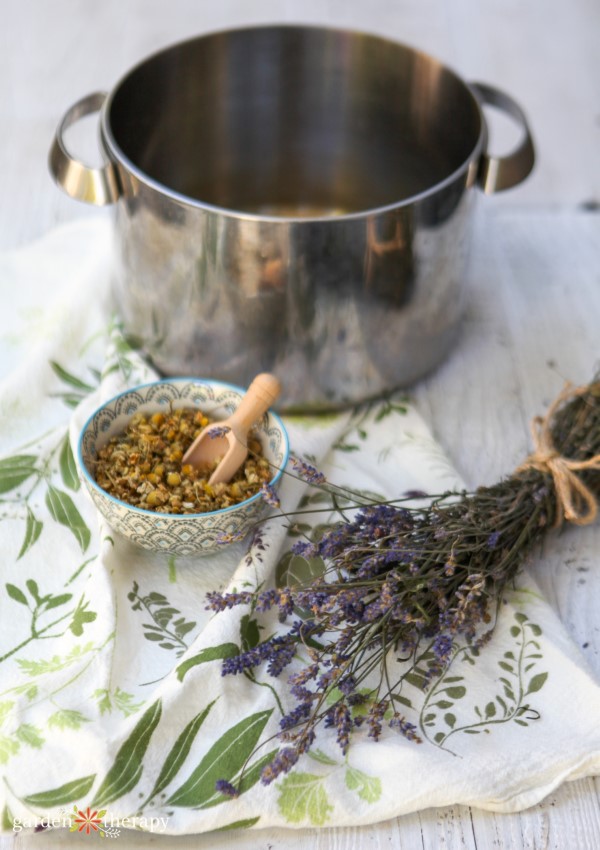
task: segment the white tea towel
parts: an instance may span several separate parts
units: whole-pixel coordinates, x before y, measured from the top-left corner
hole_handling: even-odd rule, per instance
[[[259,667],[252,676],[221,676],[222,659],[280,627],[272,617],[240,606],[216,616],[206,609],[205,594],[211,590],[268,587],[306,569],[307,563],[289,553],[295,538],[282,520],[269,520],[253,540],[235,544],[214,557],[186,558],[154,554],[136,548],[105,526],[78,480],[72,448],[85,417],[105,398],[154,376],[139,355],[128,349],[110,312],[110,229],[106,220],[88,220],[57,229],[38,243],[0,257],[3,310],[0,316],[0,547],[4,563],[0,591],[0,788],[3,830],[42,823],[112,833],[128,826],[180,835],[225,828],[298,827],[367,824],[428,807],[461,803],[502,812],[532,806],[564,780],[591,775],[600,769],[600,689],[560,623],[525,572],[502,608],[492,641],[477,655],[467,646],[458,647],[449,668],[424,693],[415,686],[406,692],[406,718],[417,726],[424,743],[416,745],[388,729],[377,744],[360,732],[344,757],[331,730],[320,729],[314,751],[269,786],[260,784],[260,766],[276,749],[280,716],[293,705],[284,678],[274,679]],[[346,413],[322,417],[286,417],[293,453],[313,457],[332,482],[390,498],[414,488],[435,494],[462,485],[409,399],[399,395]],[[281,494],[286,509],[314,505],[314,490],[289,478]],[[217,778],[237,782],[244,767],[246,775],[238,798],[225,797],[214,789]],[[300,522],[322,523],[319,513]]]

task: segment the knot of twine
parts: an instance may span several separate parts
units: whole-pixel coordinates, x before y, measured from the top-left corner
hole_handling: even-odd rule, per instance
[[[552,477],[557,499],[557,514],[554,526],[560,526],[565,519],[577,525],[585,525],[593,523],[598,513],[598,502],[593,493],[583,482],[577,473],[586,470],[600,470],[600,453],[584,461],[573,460],[563,456],[555,448],[551,433],[551,420],[558,407],[565,402],[589,391],[588,386],[574,388],[568,383],[552,404],[544,417],[536,415],[531,423],[531,431],[534,447],[534,451],[516,471],[520,472],[532,468],[544,473],[550,473]]]

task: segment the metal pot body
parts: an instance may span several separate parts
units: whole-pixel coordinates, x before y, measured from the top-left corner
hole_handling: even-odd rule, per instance
[[[95,94],[73,106],[59,128],[50,159],[55,178],[74,196],[97,203],[116,202],[114,291],[126,331],[164,374],[201,375],[245,385],[260,371],[275,372],[284,386],[281,407],[311,409],[344,406],[414,382],[442,361],[457,336],[465,302],[464,273],[477,186],[489,192],[520,183],[533,166],[533,148],[522,110],[504,94],[481,85],[463,83],[455,74],[425,54],[375,36],[311,27],[277,25],[212,34],[179,44],[147,59],[126,75],[107,98]],[[67,125],[93,109],[100,109],[100,131],[108,163],[101,169],[88,169],[68,155],[62,137]],[[523,143],[511,156],[498,160],[487,155],[483,101],[508,110],[524,127]]]

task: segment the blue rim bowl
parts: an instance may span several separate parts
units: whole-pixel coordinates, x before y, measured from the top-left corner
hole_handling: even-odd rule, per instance
[[[81,477],[95,505],[111,528],[134,543],[148,550],[169,554],[189,555],[200,554],[208,555],[222,550],[227,542],[241,539],[265,513],[268,506],[259,493],[236,505],[211,512],[188,514],[167,514],[136,507],[109,494],[99,486],[90,470],[100,449],[114,436],[123,432],[132,416],[138,412],[149,414],[162,411],[171,404],[175,408],[199,408],[214,420],[224,419],[236,409],[246,390],[217,380],[177,377],[140,385],[127,390],[106,401],[92,413],[81,430],[77,448],[77,460]],[[276,413],[269,411],[253,427],[261,442],[265,456],[277,471],[269,484],[278,488],[289,457],[289,440],[284,424]]]

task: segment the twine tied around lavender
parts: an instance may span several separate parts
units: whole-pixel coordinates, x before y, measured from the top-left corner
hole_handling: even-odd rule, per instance
[[[517,468],[516,473],[532,468],[543,473],[547,472],[552,476],[556,498],[556,515],[553,527],[559,527],[565,519],[577,525],[587,525],[594,522],[598,513],[598,502],[594,494],[577,473],[586,470],[600,471],[600,453],[584,461],[571,459],[563,455],[555,448],[551,427],[555,412],[565,403],[590,391],[590,385],[574,387],[568,382],[550,406],[545,416],[536,416],[531,421],[531,433],[535,451]]]

